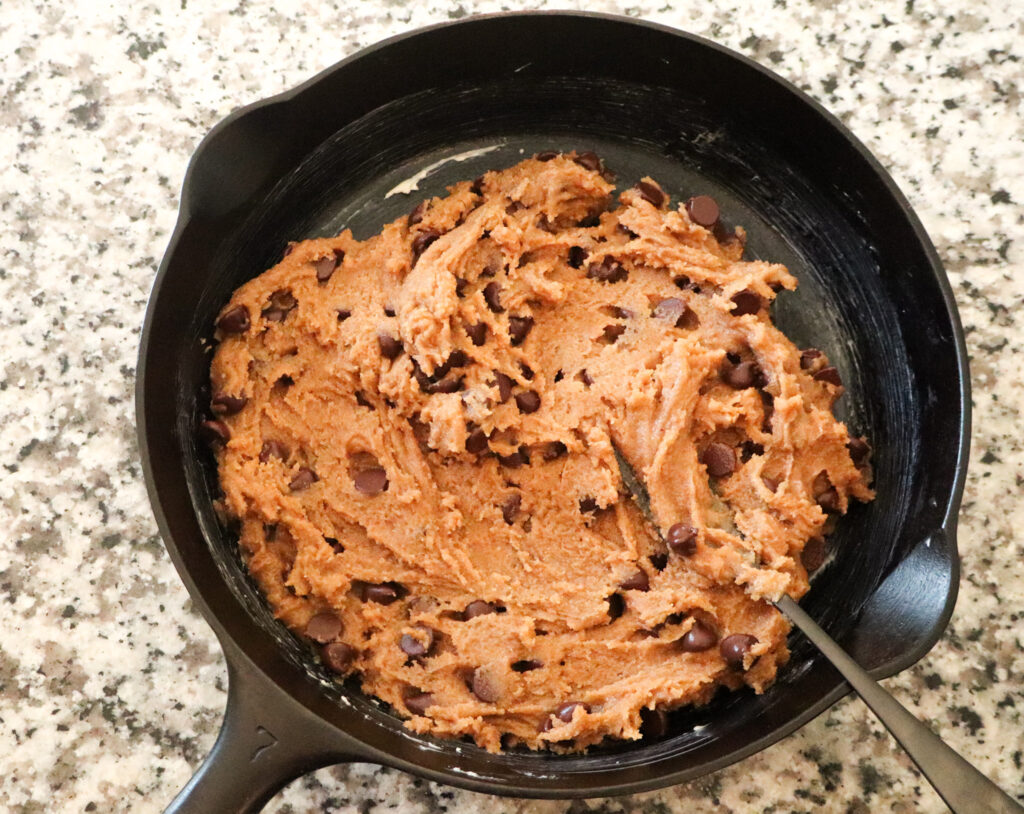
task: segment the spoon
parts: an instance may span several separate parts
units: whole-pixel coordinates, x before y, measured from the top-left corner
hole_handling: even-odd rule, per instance
[[[995,814],[1024,814],[1024,808],[1003,791],[917,719],[863,669],[787,594],[772,603],[809,639],[840,673],[900,744],[952,811],[956,814],[979,814],[986,811]],[[654,518],[647,489],[618,449],[614,448],[622,480],[644,515],[656,530],[660,528]]]

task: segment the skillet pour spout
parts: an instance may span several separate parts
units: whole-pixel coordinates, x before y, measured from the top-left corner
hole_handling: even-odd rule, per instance
[[[610,744],[581,755],[484,751],[472,745],[413,734],[386,706],[331,678],[306,645],[277,623],[239,560],[236,538],[216,518],[217,479],[213,458],[196,438],[209,398],[209,348],[215,316],[235,288],[276,262],[286,242],[350,229],[363,238],[452,183],[544,150],[595,150],[617,174],[620,190],[651,174],[675,200],[706,193],[747,230],[747,255],[785,263],[801,282],[798,291],[780,295],[772,318],[801,347],[821,347],[841,372],[846,389],[839,416],[874,445],[876,501],[850,511],[833,537],[836,559],[820,573],[801,606],[876,679],[897,673],[924,655],[940,636],[952,610],[958,580],[955,529],[969,441],[969,375],[962,331],[948,282],[927,234],[886,171],[840,123],[806,95],[760,66],[705,39],[657,25],[604,15],[538,12],[475,17],[402,35],[359,52],[291,91],[244,108],[217,125],[198,148],[186,176],[179,219],[154,284],[142,334],[136,396],[138,432],[147,487],[162,537],[183,581],[225,649],[230,686],[225,726],[207,761],[169,811],[255,811],[290,779],[319,766],[350,760],[371,761],[459,787],[497,794],[552,798],[621,795],[681,783],[727,766],[785,737],[849,692],[841,677],[798,635],[790,639],[791,661],[768,692],[720,694],[704,707],[672,712],[664,735],[636,742]],[[414,196],[400,192],[417,178]]]

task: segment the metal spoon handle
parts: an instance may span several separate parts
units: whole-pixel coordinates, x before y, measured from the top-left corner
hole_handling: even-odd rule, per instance
[[[1020,814],[1024,809],[967,761],[958,754],[908,711],[885,690],[840,647],[789,596],[783,596],[776,605],[815,645],[838,670],[906,751],[952,811],[958,814],[976,814],[983,811],[998,814]]]

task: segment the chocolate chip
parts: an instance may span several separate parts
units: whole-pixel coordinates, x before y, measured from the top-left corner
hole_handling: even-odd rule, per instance
[[[678,298],[667,298],[658,303],[652,311],[652,316],[678,328],[693,329],[699,325],[699,320],[695,312],[682,300]]]
[[[593,262],[589,265],[587,273],[587,278],[606,283],[614,283],[626,280],[628,277],[628,271],[624,266],[612,257],[606,256],[600,261]]]
[[[403,634],[400,639],[399,644],[400,649],[410,658],[417,659],[426,657],[432,649],[435,643],[436,635],[436,631],[424,625],[417,625],[416,628],[421,634],[419,637],[408,634]]]
[[[282,442],[275,440],[270,440],[263,443],[259,457],[259,462],[264,463],[269,461],[272,456],[284,460],[288,459],[290,453],[289,448]]]
[[[495,377],[499,393],[499,403],[506,403],[511,396],[515,380],[501,372],[495,371]]]
[[[465,329],[474,346],[481,346],[485,343],[488,331],[487,323],[481,322],[473,325],[466,325]]]
[[[660,552],[649,556],[648,559],[654,569],[659,572],[663,571],[668,566],[668,553]]]
[[[693,625],[679,641],[679,648],[684,652],[701,652],[711,649],[717,642],[717,637],[713,630],[696,620]]]
[[[522,374],[525,379],[529,381],[534,378],[534,373],[531,367],[524,362],[520,362],[519,365]]]
[[[764,304],[762,298],[755,292],[750,289],[745,289],[734,294],[731,300],[733,304],[731,311],[732,315],[739,316],[759,313]]]
[[[410,226],[415,225],[421,222],[426,209],[427,201],[421,201],[412,209],[408,216],[408,225]]]
[[[803,549],[800,556],[802,564],[808,573],[812,573],[820,568],[824,562],[826,554],[826,548],[824,539],[820,537],[816,537],[808,540]]]
[[[349,671],[356,657],[356,652],[353,647],[343,642],[332,642],[324,646],[321,650],[321,656],[327,667],[336,673],[343,674]]]
[[[598,509],[598,505],[596,499],[588,496],[579,500],[578,504],[580,512],[586,514],[594,514]]]
[[[231,437],[230,428],[223,422],[219,420],[209,420],[200,422],[199,429],[199,434],[202,440],[209,445],[214,446],[227,444]]]
[[[480,454],[484,452],[488,449],[488,437],[482,428],[477,428],[468,434],[465,444],[466,451],[472,454]]]
[[[492,281],[486,285],[483,291],[483,296],[490,310],[495,313],[503,313],[505,310],[501,304],[501,292],[502,288],[500,284]]]
[[[243,305],[239,305],[226,312],[216,323],[217,328],[224,333],[241,333],[247,330],[250,326],[250,319],[247,307]]]
[[[595,152],[589,151],[585,151],[577,155],[573,160],[582,167],[593,172],[599,172],[602,167],[602,162]]]
[[[428,708],[436,704],[432,694],[418,691],[414,691],[412,694],[408,695],[403,699],[406,707],[409,712],[415,715],[425,715]]]
[[[780,480],[764,475],[762,475],[761,479],[767,489],[772,492],[777,492],[780,484]]]
[[[822,381],[837,387],[842,387],[842,382],[838,369],[832,366],[828,366],[823,368],[814,374],[813,378],[818,381]]]
[[[429,229],[421,232],[414,238],[411,244],[412,257],[411,264],[414,267],[425,250],[440,237],[440,233],[435,230]]]
[[[339,309],[336,311],[337,317],[337,321],[342,322],[348,319],[351,315],[351,311],[348,309]]]
[[[330,279],[337,267],[339,260],[336,256],[332,255],[317,260],[314,265],[317,282],[324,283]]]
[[[301,467],[293,477],[289,483],[289,487],[291,491],[301,491],[306,489],[319,479],[315,472],[311,469],[307,467]]]
[[[737,364],[726,363],[722,368],[720,374],[723,381],[732,388],[739,390],[757,386],[763,381],[763,372],[759,364],[754,361],[744,361]]]
[[[453,368],[460,368],[466,366],[470,360],[467,354],[460,349],[455,349],[450,354],[443,367],[446,371]]]
[[[554,441],[548,443],[544,449],[542,455],[543,461],[552,461],[567,454],[568,450],[565,444],[560,441]]]
[[[564,722],[569,723],[572,721],[576,710],[580,709],[585,713],[589,713],[591,708],[587,705],[579,702],[568,702],[558,707],[554,713],[555,717]]]
[[[641,198],[652,204],[656,208],[661,208],[666,200],[666,196],[662,190],[654,184],[646,181],[641,181],[637,183],[636,188]]]
[[[568,265],[574,268],[580,268],[582,264],[588,255],[588,253],[582,246],[574,246],[569,249],[568,258]]]
[[[460,391],[464,385],[464,376],[451,373],[432,386],[432,392],[443,393],[448,394]]]
[[[500,696],[500,690],[488,672],[483,668],[476,668],[473,673],[471,684],[471,689],[474,695],[481,701],[485,703],[493,703],[497,701]]]
[[[338,616],[332,611],[323,611],[314,615],[308,622],[305,629],[306,636],[321,644],[325,644],[334,640],[342,633],[343,627],[342,623]]]
[[[740,458],[741,462],[748,462],[752,456],[765,454],[763,445],[750,440],[745,440],[740,447]]]
[[[294,241],[288,241],[285,248],[282,252],[282,259],[290,255],[293,251],[298,242]]]
[[[814,348],[802,350],[800,358],[800,367],[805,370],[811,369],[815,364],[823,355],[822,351]]]
[[[593,383],[593,378],[591,377],[586,369],[582,369],[576,374],[576,378],[584,384],[588,389]]]
[[[496,613],[496,608],[492,603],[482,600],[474,600],[467,605],[463,612],[464,619],[469,620],[481,616]]]
[[[690,198],[685,205],[689,217],[692,222],[707,229],[712,229],[720,220],[720,210],[716,201],[708,195],[698,195]]]
[[[263,310],[261,315],[267,322],[281,322],[285,320],[288,312],[278,308],[271,307]]]
[[[534,324],[534,318],[529,316],[524,317],[514,316],[509,317],[509,334],[512,346],[516,346],[521,345],[528,335]]]
[[[501,465],[510,468],[517,468],[522,466],[528,462],[528,458],[523,451],[526,448],[522,446],[516,451],[507,455],[497,455],[497,459]]]
[[[650,586],[649,578],[646,572],[642,570],[638,570],[633,574],[619,584],[619,590],[627,590],[648,591]]]
[[[236,397],[223,393],[216,393],[211,400],[211,410],[220,415],[232,415],[240,412],[247,402],[247,397],[243,396]]]
[[[724,477],[730,474],[735,470],[736,464],[735,454],[732,448],[720,442],[712,442],[705,450],[701,457],[701,461],[706,467],[709,475],[713,477]]]
[[[358,472],[353,478],[355,489],[364,495],[376,495],[385,491],[388,489],[389,483],[385,470],[379,467],[372,467]]]
[[[530,659],[526,660],[520,660],[511,664],[511,668],[514,672],[521,673],[532,671],[543,667],[543,663],[534,659]]]
[[[610,344],[614,344],[617,340],[626,330],[626,326],[621,324],[608,324],[603,329],[601,340],[605,343]]]
[[[610,620],[614,620],[622,616],[625,611],[625,602],[623,598],[620,594],[615,593],[608,597],[608,615]]]
[[[471,192],[477,195],[482,195],[484,179],[484,174],[475,178],[470,187]]]
[[[819,506],[826,512],[836,512],[840,510],[841,506],[839,495],[835,487],[830,487],[816,496],[816,500]]]
[[[380,350],[383,357],[390,360],[396,359],[403,351],[403,345],[400,340],[386,333],[380,333],[377,338]]]
[[[382,583],[380,584],[366,584],[364,591],[365,601],[371,601],[377,604],[385,605],[389,605],[396,601],[400,598],[401,591],[400,586],[394,583]]]
[[[520,510],[522,499],[521,495],[517,493],[506,497],[502,504],[501,509],[502,516],[505,522],[510,525],[514,523],[516,517]]]
[[[748,634],[733,634],[722,639],[719,649],[720,654],[727,664],[733,667],[742,668],[745,657],[753,646],[758,642],[757,638]]]
[[[547,150],[537,153],[535,157],[538,161],[545,162],[549,161],[555,158],[559,155],[556,151],[550,150]]]
[[[527,414],[535,412],[540,408],[541,402],[541,396],[535,391],[529,390],[516,394],[515,399],[517,406],[522,413]]]
[[[664,736],[668,729],[668,720],[667,713],[660,708],[650,709],[645,708],[640,710],[641,722],[641,736],[644,738],[655,738]]]
[[[455,288],[457,297],[462,298],[465,296],[465,292],[468,286],[468,280],[461,278],[456,278],[455,284]]]
[[[696,553],[698,531],[691,526],[681,523],[676,523],[669,528],[665,538],[667,544],[673,553],[682,556],[690,556]]]
[[[871,448],[867,441],[863,438],[852,438],[847,444],[847,448],[854,466],[858,468],[862,467],[868,462],[871,452]]]

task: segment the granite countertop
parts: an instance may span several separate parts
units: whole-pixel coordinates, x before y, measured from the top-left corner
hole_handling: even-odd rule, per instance
[[[226,673],[216,640],[191,605],[157,533],[141,477],[132,397],[139,330],[155,272],[175,222],[180,184],[190,154],[207,129],[236,107],[292,86],[361,47],[422,24],[509,7],[493,1],[349,0],[345,2],[145,0],[129,4],[39,2],[0,5],[0,154],[7,156],[0,178],[0,362],[0,527],[0,596],[5,604],[0,632],[0,811],[161,811],[213,744],[224,708]],[[943,639],[919,664],[884,683],[898,698],[983,771],[1024,800],[1024,655],[1021,620],[1024,615],[1024,441],[1024,316],[1024,62],[1024,27],[1005,2],[967,0],[866,3],[847,0],[723,0],[719,3],[573,2],[551,4],[625,13],[706,35],[755,59],[803,88],[841,118],[895,176],[934,240],[956,292],[972,358],[975,416],[972,456],[960,525],[963,578],[954,617]],[[484,797],[364,765],[325,769],[294,783],[270,804],[268,811],[369,811],[380,808],[411,812],[700,811],[942,811],[941,801],[859,700],[847,699],[783,742],[739,764],[688,785],[612,801],[536,802]]]

